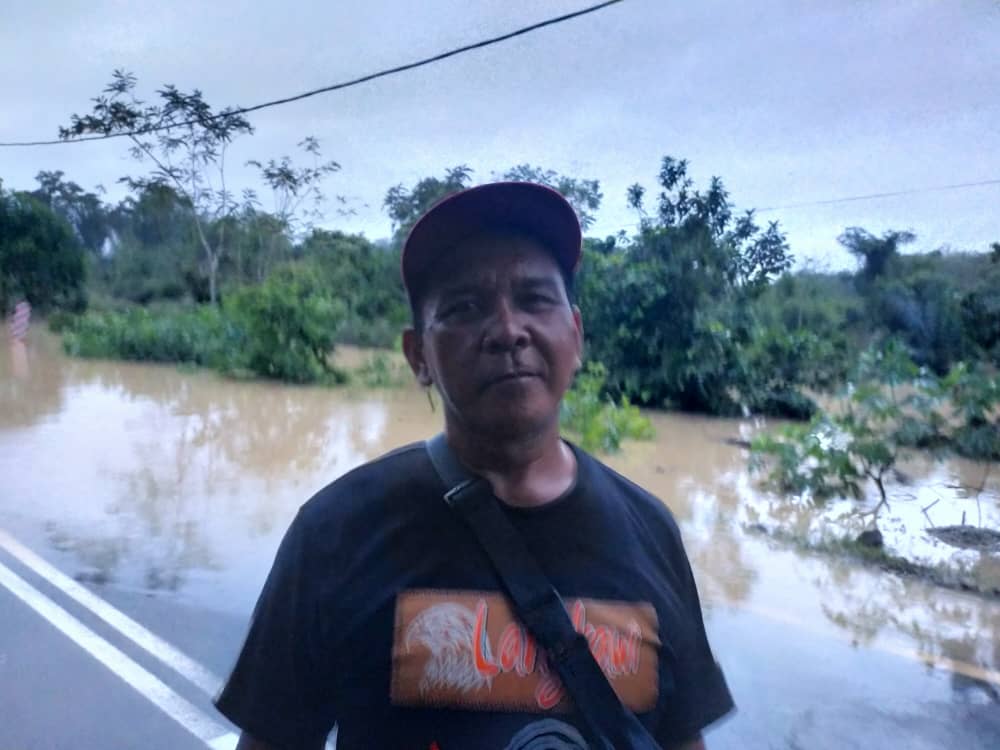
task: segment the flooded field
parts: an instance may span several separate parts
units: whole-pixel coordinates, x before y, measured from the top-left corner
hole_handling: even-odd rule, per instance
[[[0,525],[81,580],[232,612],[247,612],[258,592],[282,533],[302,501],[347,469],[400,445],[427,437],[439,430],[440,418],[416,387],[381,391],[295,387],[224,380],[212,374],[159,366],[68,359],[55,338],[35,331],[23,361],[15,362],[5,349],[0,364]],[[946,667],[939,675],[952,692],[996,702],[1000,673],[1000,603],[866,567],[842,558],[805,553],[746,531],[749,524],[766,520],[821,525],[823,515],[790,505],[755,488],[746,471],[746,453],[725,440],[748,437],[762,424],[653,412],[656,440],[631,444],[607,462],[660,496],[680,521],[709,618],[719,610],[747,610],[774,621]],[[985,518],[997,518],[995,476],[976,502],[954,487],[971,484],[977,467],[959,461],[926,466],[918,462],[905,467],[909,480],[891,506],[905,515],[886,524],[887,544],[893,543],[896,526],[916,523],[933,496],[950,493],[967,506],[971,523],[978,508]],[[931,559],[955,550],[922,541]],[[928,512],[942,514],[947,503]],[[935,523],[959,522],[942,516]]]

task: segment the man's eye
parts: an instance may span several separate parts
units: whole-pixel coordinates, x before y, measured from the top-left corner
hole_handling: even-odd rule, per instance
[[[461,300],[445,305],[441,316],[445,318],[456,316],[468,316],[476,313],[479,309],[477,303],[472,300]]]
[[[540,292],[531,292],[523,296],[523,303],[535,307],[554,304],[555,302],[551,295]]]

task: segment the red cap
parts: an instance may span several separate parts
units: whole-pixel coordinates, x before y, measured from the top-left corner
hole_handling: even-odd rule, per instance
[[[507,229],[519,231],[540,241],[552,254],[564,273],[571,275],[575,272],[581,255],[582,232],[578,218],[570,203],[556,190],[540,184],[525,182],[499,182],[480,185],[445,197],[430,208],[413,226],[403,247],[401,266],[403,280],[408,294],[412,294],[414,283],[441,253],[486,230],[493,229]]]

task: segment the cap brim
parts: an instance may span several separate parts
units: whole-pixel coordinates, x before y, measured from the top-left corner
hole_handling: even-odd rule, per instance
[[[444,198],[425,213],[412,228],[404,245],[401,264],[403,280],[409,294],[442,253],[487,230],[504,229],[521,232],[538,240],[551,252],[563,271],[570,275],[575,271],[580,259],[582,236],[579,220],[573,208],[560,193],[546,186],[528,182],[502,182],[477,186]]]

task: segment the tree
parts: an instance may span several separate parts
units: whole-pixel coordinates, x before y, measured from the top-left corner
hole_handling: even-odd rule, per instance
[[[422,179],[411,189],[406,188],[401,184],[397,184],[388,190],[383,204],[392,221],[395,245],[401,246],[409,230],[421,215],[434,204],[446,196],[460,191],[469,186],[472,171],[467,165],[460,165],[446,170],[443,178],[430,177]]]
[[[647,232],[665,228],[682,230],[689,234],[706,234],[721,252],[717,255],[718,270],[730,285],[744,287],[755,294],[792,266],[793,257],[789,252],[787,242],[776,221],[771,221],[763,232],[754,220],[754,211],[748,210],[734,220],[733,207],[720,177],[713,176],[707,191],[703,192],[693,189],[693,180],[687,175],[688,161],[666,156],[662,161],[659,177],[661,191],[658,197],[658,221],[650,218],[643,206],[645,189],[637,183],[628,189],[628,204],[640,214],[642,230]]]
[[[287,155],[277,160],[272,159],[265,163],[253,159],[246,164],[257,169],[262,179],[271,189],[273,206],[270,213],[261,210],[261,203],[255,190],[244,191],[243,219],[256,228],[255,259],[256,281],[260,282],[274,264],[280,260],[279,248],[287,247],[311,228],[313,221],[323,218],[320,208],[325,199],[321,186],[322,180],[341,169],[336,161],[322,161],[319,141],[311,135],[298,144],[312,163],[297,167]],[[243,258],[236,260],[242,277]],[[237,253],[242,250],[238,244]]]
[[[208,226],[234,214],[237,206],[225,183],[225,160],[227,148],[234,139],[253,130],[248,120],[234,109],[213,110],[198,89],[187,94],[168,84],[156,92],[160,102],[149,105],[135,96],[136,76],[122,70],[115,70],[110,83],[94,101],[93,112],[85,115],[72,114],[70,127],[60,128],[60,139],[69,140],[86,135],[125,135],[133,143],[129,153],[138,161],[150,161],[153,169],[146,177],[124,177],[120,180],[136,191],[151,186],[169,186],[185,197],[192,207],[192,219],[203,254],[209,282],[209,299],[214,303],[218,297],[217,282],[219,265],[227,250],[225,227],[211,238]]]
[[[599,208],[603,197],[598,180],[579,179],[561,175],[552,170],[546,170],[540,167],[523,164],[511,168],[502,175],[501,179],[509,181],[523,181],[545,185],[558,191],[570,202],[579,217],[582,229],[586,231],[591,227],[596,219],[595,214]]]
[[[912,232],[893,230],[885,232],[880,239],[860,227],[849,227],[837,238],[838,242],[857,258],[862,265],[858,277],[862,285],[871,283],[883,275],[892,259],[898,256],[900,246],[914,242],[916,236]]]
[[[202,252],[194,225],[193,210],[188,200],[168,184],[151,183],[140,188],[120,202],[111,215],[115,238],[109,256],[100,264],[100,278],[113,296],[142,304],[158,299],[174,299],[189,295],[196,300],[209,299],[209,289],[204,276],[199,269]]]
[[[85,248],[97,258],[101,255],[105,241],[112,235],[110,212],[96,193],[86,192],[76,183],[65,179],[62,170],[48,171],[42,170],[35,176],[39,186],[32,194],[68,222]]]
[[[347,235],[341,232],[314,229],[301,245],[302,259],[314,267],[325,289],[345,306],[345,320],[338,333],[340,341],[367,346],[391,346],[406,323],[409,313],[399,271],[399,255],[388,248],[378,247],[362,235]]]
[[[312,160],[312,164],[297,167],[287,155],[277,160],[271,159],[265,164],[257,160],[251,160],[246,163],[256,168],[272,192],[273,204],[272,214],[280,220],[294,237],[311,228],[311,222],[323,218],[320,208],[325,198],[320,186],[326,177],[340,170],[340,166],[335,160],[321,161],[322,156],[319,141],[310,135],[297,145]],[[248,197],[257,198],[252,192]]]
[[[345,314],[343,302],[334,298],[321,282],[314,270],[304,265],[289,265],[274,270],[262,285],[244,287],[227,297],[225,308],[228,316],[244,333],[245,338],[239,358],[243,367],[256,374],[292,382],[309,382],[319,379],[337,380],[340,376],[329,363],[337,333]]]
[[[84,283],[85,277],[84,250],[68,224],[43,203],[29,193],[4,193],[0,188],[0,318],[19,300],[25,299],[41,312],[54,308],[80,310],[85,306]]]
[[[762,231],[749,211],[736,218],[722,182],[714,177],[707,192],[696,191],[687,175],[687,161],[664,157],[660,174],[660,194],[654,215],[648,214],[643,204],[645,189],[636,184],[629,189],[629,200],[641,216],[640,231],[628,242],[587,246],[578,284],[579,301],[587,323],[589,356],[607,366],[609,388],[638,402],[653,405],[672,404],[686,409],[719,413],[737,413],[742,403],[763,401],[748,392],[753,383],[743,354],[753,330],[750,302],[792,262],[785,239],[775,222]]]

